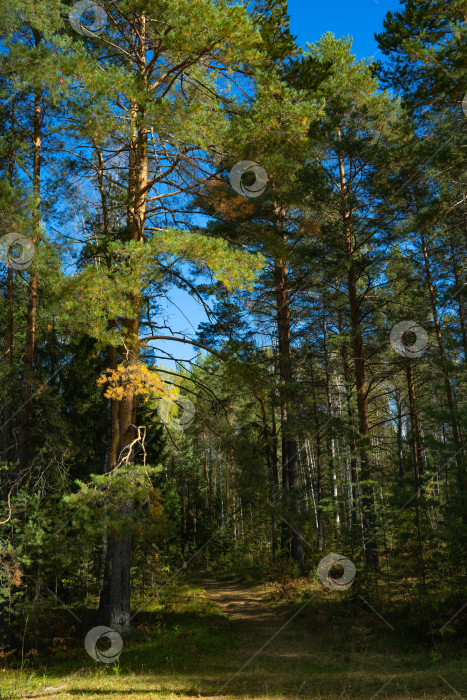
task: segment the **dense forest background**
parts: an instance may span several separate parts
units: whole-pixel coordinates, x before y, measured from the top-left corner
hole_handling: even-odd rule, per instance
[[[467,216],[465,136],[467,132],[467,11],[463,0],[403,0],[376,37],[383,56],[378,62],[355,59],[350,39],[327,34],[302,50],[290,30],[286,0],[261,0],[248,6],[223,0],[99,0],[99,4],[53,0],[0,1],[0,325],[1,329],[0,544],[0,659],[15,667],[40,663],[58,647],[81,645],[88,630],[102,624],[131,641],[133,618],[181,575],[234,575],[242,581],[269,581],[290,591],[308,580],[366,603],[393,628],[400,619],[413,644],[459,646],[465,620],[466,554]],[[190,294],[206,315],[194,334],[176,332],[165,309]],[[192,360],[181,361],[174,347],[192,347]]]

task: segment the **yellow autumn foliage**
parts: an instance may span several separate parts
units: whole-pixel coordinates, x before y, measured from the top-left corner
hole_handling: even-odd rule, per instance
[[[168,385],[157,372],[150,370],[144,363],[139,363],[128,366],[121,364],[115,369],[108,369],[97,381],[98,385],[108,384],[105,393],[105,397],[110,399],[121,400],[128,394],[135,394],[144,396],[146,401],[151,397],[169,397],[176,394],[176,389]]]

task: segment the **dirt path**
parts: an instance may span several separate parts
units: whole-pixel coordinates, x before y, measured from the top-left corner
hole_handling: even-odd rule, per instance
[[[238,621],[257,622],[270,620],[274,614],[267,606],[262,595],[255,586],[250,586],[232,581],[221,582],[215,581],[202,582],[202,585],[209,597],[221,608],[222,612],[227,615],[233,620]]]
[[[246,654],[250,654],[254,647],[258,649],[267,642],[284,626],[284,631],[269,643],[262,653],[267,656],[277,656],[292,655],[297,658],[308,656],[303,643],[307,636],[300,615],[291,620],[293,614],[290,610],[286,611],[278,611],[276,606],[271,606],[265,598],[265,593],[259,586],[242,584],[234,581],[206,581],[201,584],[209,597],[214,601],[233,624],[233,632]]]
[[[392,647],[378,647],[378,639],[388,634],[373,622],[366,612],[356,609],[352,617],[340,617],[337,610],[322,610],[322,602],[311,594],[309,604],[304,607],[280,604],[268,601],[267,589],[262,586],[249,586],[233,581],[211,581],[201,583],[207,594],[229,618],[236,646],[225,660],[225,668],[216,689],[220,700],[235,698],[298,700],[372,700],[378,695],[383,700],[443,700],[454,695],[453,687],[461,687],[460,672],[456,665],[444,672],[450,679],[448,687],[436,668],[429,668],[422,654],[416,650],[410,667],[406,662],[407,652],[397,655]],[[205,700],[217,695],[206,693]]]

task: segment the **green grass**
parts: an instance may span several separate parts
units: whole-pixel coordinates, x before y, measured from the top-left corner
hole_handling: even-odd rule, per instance
[[[402,618],[393,631],[350,593],[334,595],[312,583],[280,589],[273,585],[241,586],[228,595],[239,596],[230,616],[208,597],[199,584],[186,582],[182,585],[169,587],[135,619],[133,637],[125,642],[118,664],[101,664],[93,661],[85,652],[81,639],[69,648],[29,656],[22,671],[18,659],[0,671],[0,699],[7,700],[44,697],[65,700],[84,698],[88,700],[156,700],[164,698],[213,698],[246,699],[298,698],[370,700],[377,692],[377,699],[425,698],[431,700],[465,697],[466,687],[464,656],[458,642],[427,639],[417,642],[407,633]],[[261,652],[254,656],[262,646],[299,608],[310,595],[316,596]],[[248,604],[253,605],[253,614],[241,617]]]

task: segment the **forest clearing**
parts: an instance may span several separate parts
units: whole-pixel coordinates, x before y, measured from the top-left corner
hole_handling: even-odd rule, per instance
[[[322,599],[307,607],[275,639],[270,639],[312,595],[320,595],[316,585],[302,582],[297,586],[270,584],[256,585],[210,578],[180,585],[167,598],[167,603],[142,616],[135,626],[134,636],[119,660],[118,670],[87,661],[81,649],[57,649],[52,668],[38,674],[4,672],[2,700],[48,697],[64,700],[132,697],[144,700],[151,698],[259,698],[368,698],[381,694],[388,699],[456,697],[455,688],[465,691],[465,665],[451,657],[449,646],[439,645],[434,650],[425,644],[414,648],[403,629],[391,630],[362,603],[330,605]]]
[[[0,0],[0,700],[31,698],[190,698],[437,699],[466,697],[467,541],[467,11],[466,0],[334,0],[334,5],[299,0]]]

